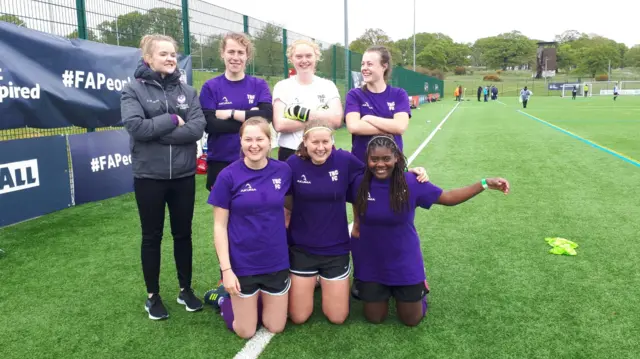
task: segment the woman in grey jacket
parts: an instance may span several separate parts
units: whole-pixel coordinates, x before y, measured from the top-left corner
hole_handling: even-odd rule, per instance
[[[174,241],[174,256],[181,290],[177,299],[178,303],[185,305],[188,311],[202,310],[202,303],[191,290],[192,268],[192,222],[195,200],[195,184],[197,141],[202,138],[206,122],[195,89],[181,81],[181,74],[177,67],[176,42],[170,37],[159,35],[146,35],[142,42],[143,59],[134,73],[135,79],[124,88],[121,99],[121,110],[124,126],[129,133],[134,181],[134,190],[140,218],[142,234],[141,255],[143,274],[149,296],[144,306],[151,320],[168,318],[168,313],[159,294],[159,278],[161,255],[161,242],[164,228],[165,204],[169,209],[171,230]]]

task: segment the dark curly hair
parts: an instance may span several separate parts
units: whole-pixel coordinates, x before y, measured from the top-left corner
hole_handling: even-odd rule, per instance
[[[405,156],[399,148],[391,135],[377,135],[368,143],[366,153],[366,162],[368,167],[368,159],[373,149],[380,148],[389,148],[396,157],[397,161],[391,175],[390,198],[390,203],[391,207],[394,212],[401,212],[407,208],[409,204],[409,190],[404,173],[406,169],[407,160]],[[370,188],[370,183],[374,173],[368,168],[366,169],[363,180],[359,187],[355,202],[356,213],[363,215],[366,213]]]

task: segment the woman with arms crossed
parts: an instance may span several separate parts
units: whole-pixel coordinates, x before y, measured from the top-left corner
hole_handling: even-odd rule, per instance
[[[305,40],[296,40],[289,47],[287,51],[287,57],[294,66],[297,74],[290,78],[282,80],[275,85],[273,93],[273,124],[276,131],[280,133],[278,141],[279,146],[278,159],[284,161],[295,152],[302,141],[304,122],[309,120],[318,119],[327,121],[331,128],[335,129],[341,126],[343,113],[338,90],[333,82],[315,75],[317,63],[321,60],[321,52],[319,46],[313,42]]]
[[[168,204],[177,275],[181,290],[177,299],[178,303],[185,305],[187,311],[199,311],[203,304],[194,294],[191,288],[192,274],[192,223],[195,200],[195,182],[197,142],[201,137],[206,123],[194,88],[180,81],[181,74],[177,69],[176,42],[170,37],[159,35],[146,35],[141,42],[143,59],[134,73],[135,79],[124,88],[121,98],[121,110],[124,127],[131,136],[131,151],[135,198],[137,203],[142,233],[141,262],[148,295],[145,306],[150,319],[157,320],[168,318],[169,314],[159,294],[159,282],[161,255],[161,244],[164,228],[165,208]]]
[[[352,135],[352,154],[365,163],[365,148],[372,135],[386,134],[392,134],[396,143],[400,146],[401,151],[403,147],[402,135],[407,129],[411,113],[408,96],[405,90],[388,85],[391,75],[392,60],[389,51],[383,46],[371,46],[363,55],[361,67],[364,83],[363,87],[350,90],[347,95],[345,107],[347,129]]]
[[[264,118],[270,122],[272,118],[272,102],[270,90],[265,80],[245,74],[246,63],[252,58],[254,50],[253,45],[246,35],[239,33],[227,33],[220,43],[220,54],[225,64],[225,73],[209,80],[203,85],[200,95],[200,102],[207,120],[206,131],[208,135],[207,146],[207,178],[206,187],[209,192],[215,183],[217,177],[221,170],[241,157],[239,130],[244,120],[256,116]]]
[[[259,319],[269,332],[278,333],[284,330],[287,318],[288,291],[290,287],[288,250],[284,211],[285,196],[291,185],[291,170],[287,164],[268,158],[271,147],[271,132],[268,122],[261,118],[250,118],[243,123],[240,130],[241,147],[244,157],[232,163],[221,171],[209,197],[208,203],[214,206],[214,242],[222,273],[224,287],[231,297],[232,311],[223,310],[223,315],[233,315],[232,328],[237,335],[243,338],[250,338],[255,334]],[[263,308],[262,316],[258,319],[259,297]]]
[[[399,146],[391,136],[381,135],[372,138],[365,149],[367,158],[367,169],[364,174],[355,180],[351,193],[354,199],[354,208],[360,219],[360,237],[351,240],[354,269],[354,295],[364,302],[364,314],[367,320],[373,323],[381,323],[387,316],[390,296],[395,298],[398,316],[402,323],[409,326],[419,325],[427,310],[426,294],[429,290],[427,285],[420,242],[414,223],[415,211],[417,207],[428,209],[434,204],[453,206],[463,203],[487,189],[499,190],[507,194],[509,190],[509,182],[502,178],[490,178],[466,187],[445,191],[430,182],[420,183],[416,181],[415,176],[405,173],[406,159]]]

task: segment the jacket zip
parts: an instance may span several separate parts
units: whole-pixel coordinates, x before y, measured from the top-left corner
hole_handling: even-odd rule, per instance
[[[154,83],[158,85],[162,90],[165,98],[166,112],[168,114],[169,114],[169,110],[168,101],[167,97],[166,92],[163,86],[159,84],[155,79]],[[169,156],[170,154],[169,163],[169,179],[172,179],[172,145],[169,145]]]

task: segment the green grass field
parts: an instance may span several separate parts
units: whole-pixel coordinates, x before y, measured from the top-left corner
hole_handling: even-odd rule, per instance
[[[640,98],[621,96],[615,104],[610,96],[575,100],[533,96],[530,103],[524,115],[516,98],[501,98],[500,102],[463,101],[411,165],[426,167],[433,182],[445,188],[461,187],[488,176],[505,176],[512,184],[510,196],[490,191],[456,207],[436,207],[416,212],[416,226],[422,240],[425,264],[431,291],[427,318],[416,328],[402,327],[393,312],[382,326],[365,323],[360,302],[354,301],[349,319],[343,326],[330,325],[323,317],[319,305],[307,325],[288,324],[285,332],[274,337],[260,358],[550,358],[635,358],[640,350],[639,261],[640,210],[637,189],[640,178],[640,152]],[[0,247],[7,252],[0,260],[0,357],[79,358],[173,358],[177,357],[232,358],[246,343],[227,330],[221,318],[208,307],[203,312],[189,313],[174,301],[178,288],[167,219],[160,286],[171,317],[163,322],[150,322],[143,308],[145,291],[141,270],[139,224],[133,194],[76,207],[0,230]],[[218,281],[217,261],[212,242],[212,210],[205,202],[204,176],[199,176],[194,226],[194,288],[200,296]],[[449,99],[414,110],[409,130],[404,136],[406,156],[410,156],[456,104]],[[559,236],[579,243],[576,257],[551,255],[544,237]],[[337,136],[337,147],[350,148],[350,137],[343,129]],[[584,141],[588,140],[614,151],[615,155]],[[574,135],[549,126],[556,125]]]

